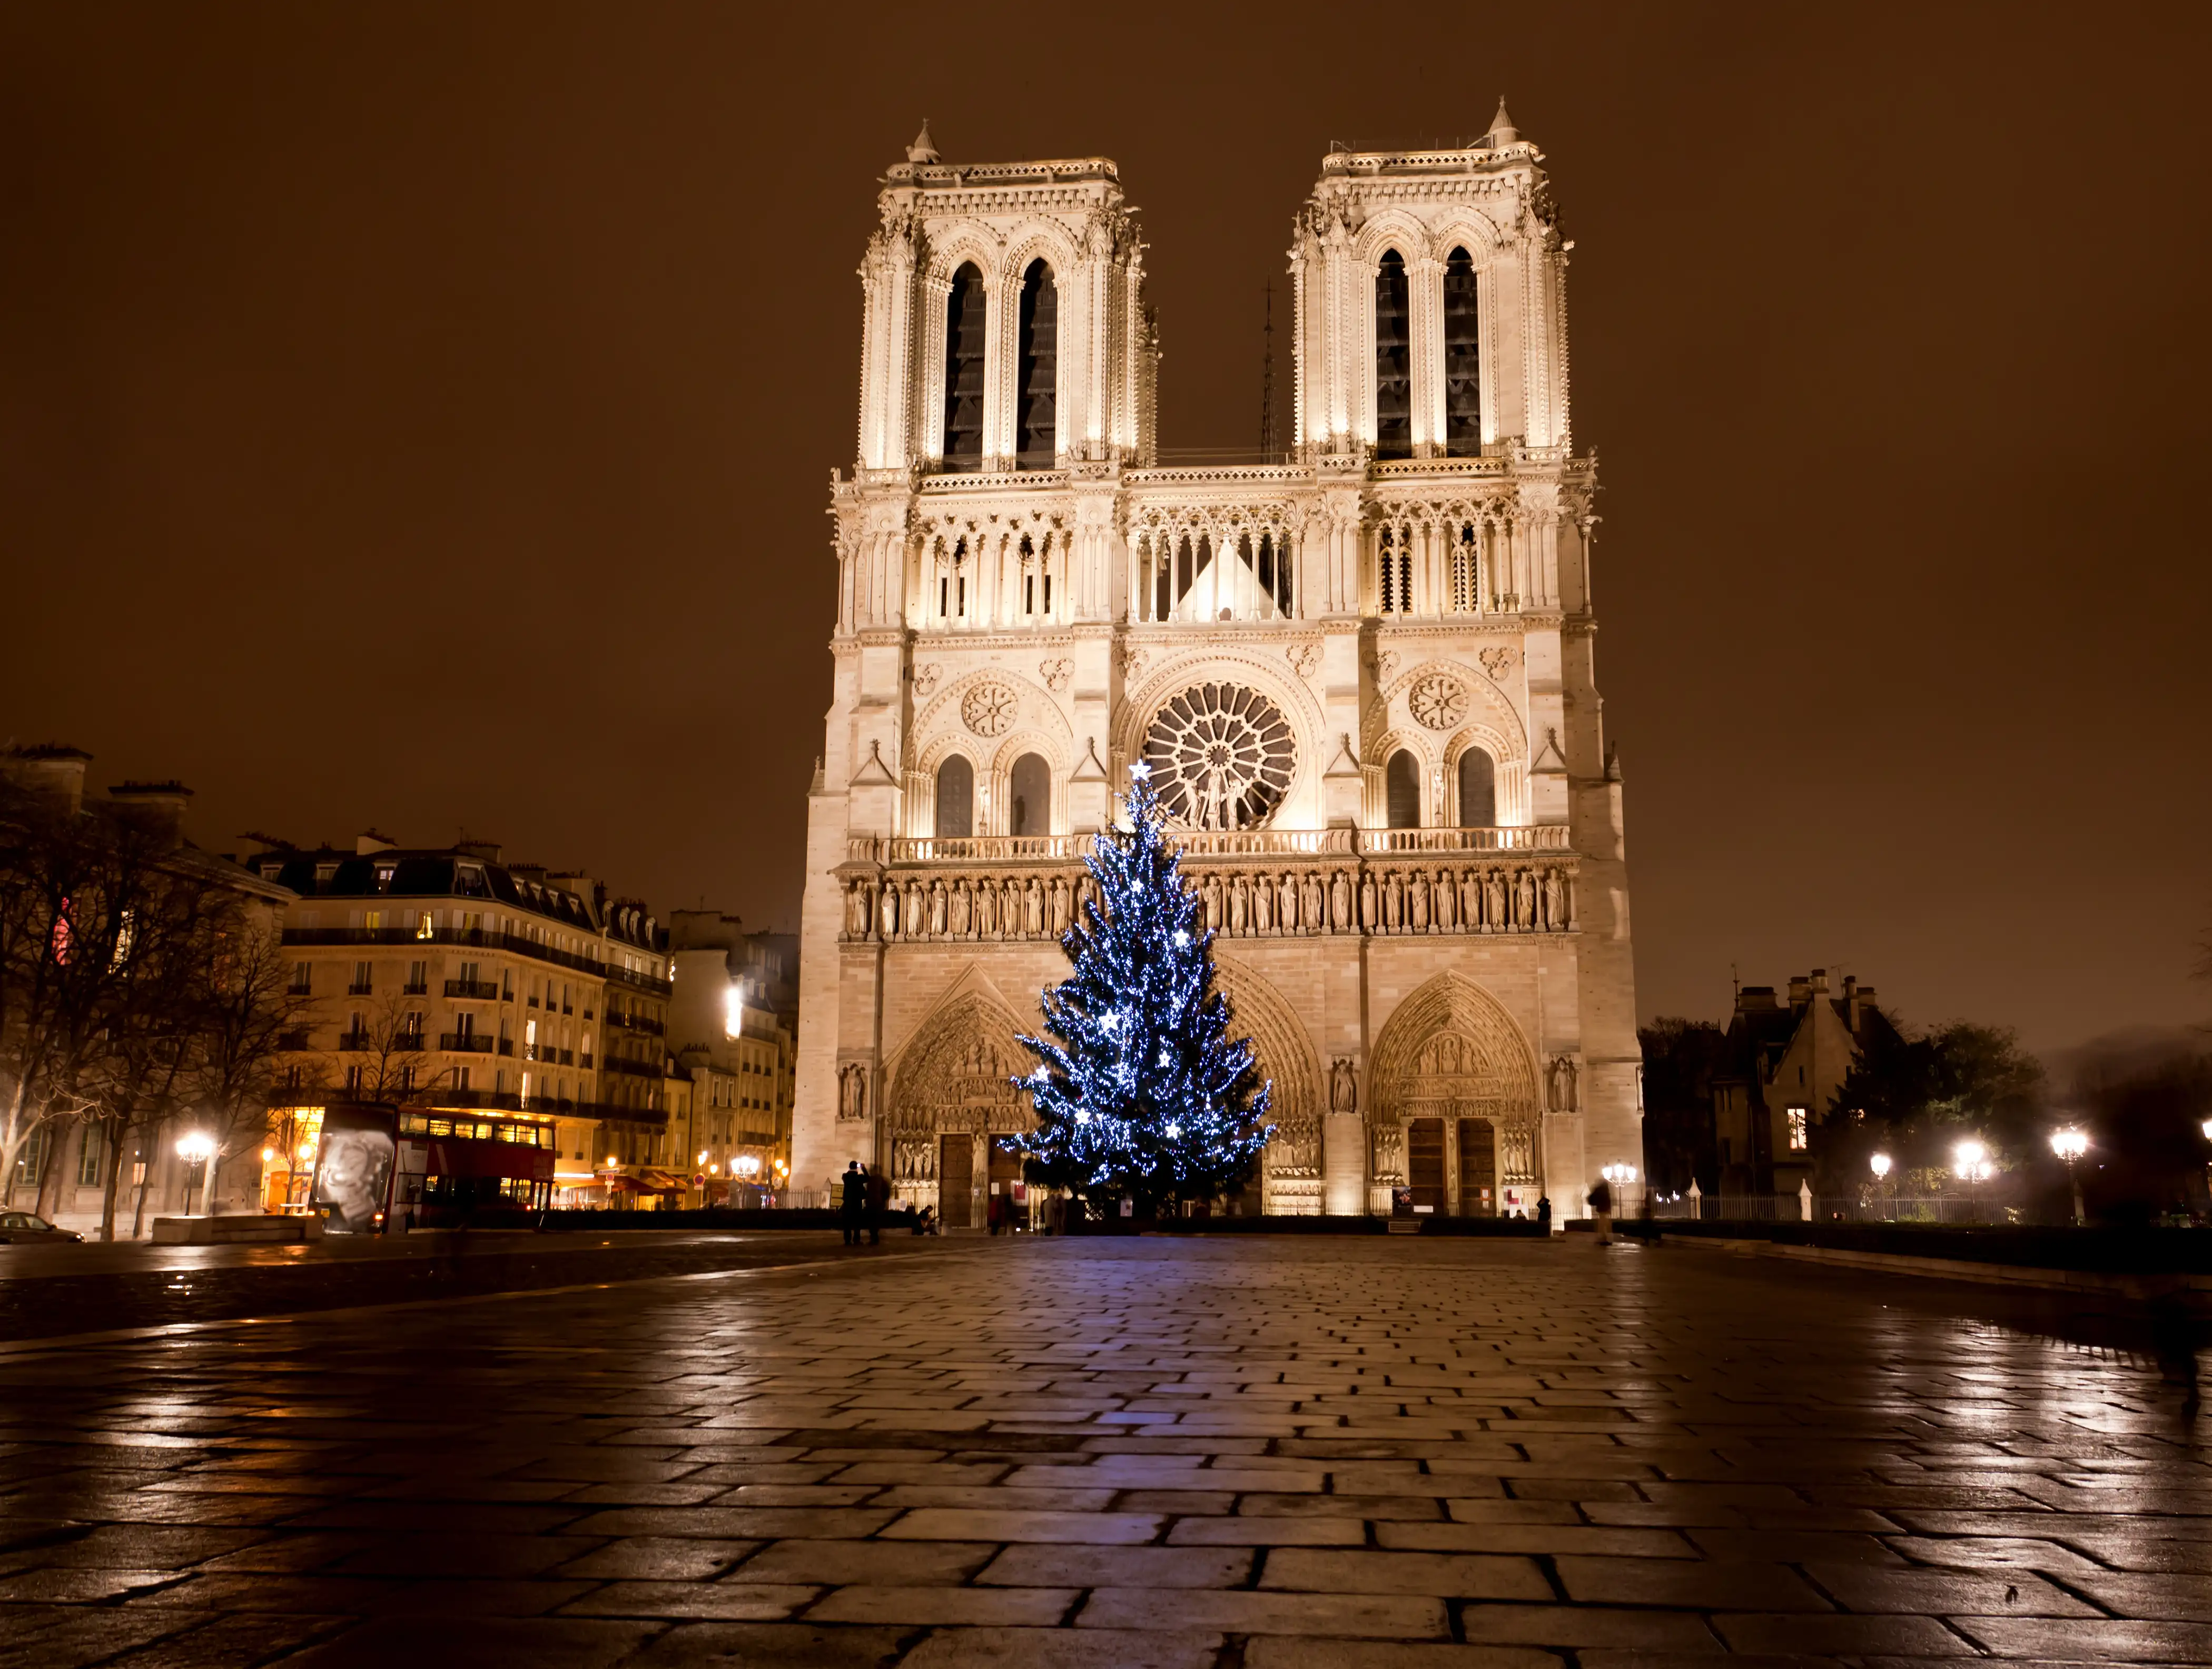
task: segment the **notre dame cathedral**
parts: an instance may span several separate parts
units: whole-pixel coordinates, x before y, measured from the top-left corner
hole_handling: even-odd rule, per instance
[[[1620,779],[1602,733],[1590,598],[1594,464],[1571,443],[1564,238],[1541,155],[1500,110],[1490,132],[1462,150],[1331,152],[1292,226],[1293,443],[1281,457],[1239,467],[1161,468],[1157,446],[1157,341],[1137,230],[1110,160],[948,163],[923,134],[885,177],[864,265],[857,466],[832,486],[839,580],[833,701],[811,795],[793,1187],[819,1191],[853,1158],[888,1171],[899,1199],[935,1206],[949,1227],[981,1223],[985,1199],[1020,1175],[1012,1143],[1029,1115],[1010,1078],[1032,1064],[1015,1036],[1038,1025],[1038,992],[1068,971],[1057,941],[1084,896],[1083,854],[1139,760],[1184,828],[1185,868],[1215,929],[1219,978],[1273,1088],[1274,1136],[1258,1188],[1268,1212],[1385,1211],[1407,1188],[1418,1211],[1530,1213],[1540,1193],[1571,1217],[1603,1165],[1642,1161]]]

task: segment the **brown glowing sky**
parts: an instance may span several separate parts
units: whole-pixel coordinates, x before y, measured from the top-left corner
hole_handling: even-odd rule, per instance
[[[2039,1047],[2212,1011],[2189,970],[2212,913],[2208,588],[2198,490],[2208,446],[2206,9],[1544,8],[1529,21],[1483,7],[1132,9],[794,7],[769,24],[739,6],[13,6],[0,24],[0,733],[90,748],[99,780],[180,775],[198,789],[194,832],[218,850],[246,828],[338,841],[372,823],[411,843],[474,834],[668,905],[708,899],[765,926],[796,922],[805,789],[829,690],[828,469],[852,462],[860,256],[878,178],[926,113],[949,161],[1109,154],[1142,210],[1164,337],[1164,445],[1255,445],[1260,300],[1324,149],[1462,139],[1486,127],[1499,90],[1548,157],[1571,236],[1576,438],[1603,456],[1600,673],[1626,769],[1641,1010],[1719,1015],[1731,976],[1771,983],[1818,963],[1873,981],[1910,1017],[2008,1022]]]

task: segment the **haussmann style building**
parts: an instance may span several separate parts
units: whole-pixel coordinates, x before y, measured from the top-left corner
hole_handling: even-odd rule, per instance
[[[969,1224],[1019,1170],[1010,1143],[1030,1116],[1011,1078],[1033,1064],[1015,1038],[1039,1024],[1038,992],[1068,971],[1057,941],[1083,896],[1082,855],[1137,760],[1151,764],[1218,937],[1219,976],[1273,1086],[1274,1137],[1257,1192],[1267,1211],[1353,1213],[1388,1209],[1400,1187],[1434,1212],[1531,1211],[1541,1193],[1571,1217],[1603,1165],[1642,1162],[1620,781],[1601,725],[1590,584],[1594,461],[1571,444],[1565,285],[1569,250],[1541,156],[1501,112],[1488,135],[1462,150],[1330,153],[1291,231],[1295,342],[1292,446],[1277,461],[1243,467],[1159,468],[1155,419],[1158,337],[1144,295],[1143,246],[1110,160],[949,164],[923,135],[884,178],[864,265],[857,467],[832,485],[839,582],[833,700],[810,804],[793,1186],[820,1191],[852,1158],[889,1169],[899,1197]]]

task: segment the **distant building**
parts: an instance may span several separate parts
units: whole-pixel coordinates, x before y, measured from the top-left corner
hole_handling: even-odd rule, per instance
[[[1801,1184],[1812,1181],[1820,1129],[1872,1029],[1893,1024],[1877,1006],[1875,990],[1846,975],[1839,995],[1832,995],[1826,969],[1815,968],[1809,975],[1790,980],[1784,1003],[1769,986],[1741,986],[1725,1037],[1722,1065],[1713,1078],[1712,1103],[1722,1195],[1796,1199]]]
[[[671,1120],[684,1132],[673,1152],[689,1168],[691,1200],[697,1204],[755,1203],[763,1192],[781,1193],[788,1185],[796,1052],[797,936],[744,932],[738,918],[703,910],[673,913],[668,938],[675,982],[667,1035],[682,1111]]]
[[[664,1084],[665,1018],[671,988],[665,932],[640,902],[612,898],[586,877],[504,861],[498,846],[468,841],[447,848],[407,848],[371,832],[346,849],[272,847],[246,861],[264,881],[290,889],[283,939],[293,956],[293,991],[313,1000],[273,1125],[261,1195],[269,1210],[305,1204],[323,1105],[332,1097],[392,1102],[428,1137],[465,1136],[553,1150],[553,1204],[602,1205],[678,1192]],[[471,1199],[527,1193],[522,1174],[443,1179]]]

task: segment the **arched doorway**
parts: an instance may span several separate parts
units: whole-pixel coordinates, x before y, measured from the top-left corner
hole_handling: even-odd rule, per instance
[[[928,1017],[895,1065],[889,1102],[890,1114],[885,1159],[897,1202],[933,1207],[948,1229],[980,1225],[993,1188],[1006,1193],[1020,1177],[1019,1159],[1000,1138],[1024,1134],[1035,1124],[1029,1103],[1010,1080],[1030,1063],[1016,1040],[1019,1027],[1011,1016],[972,991],[951,1000]]]
[[[1231,1037],[1250,1037],[1261,1077],[1272,1086],[1268,1120],[1276,1129],[1264,1156],[1260,1180],[1260,1210],[1273,1215],[1311,1215],[1322,1211],[1323,1187],[1320,1078],[1312,1045],[1295,1009],[1267,980],[1247,968],[1217,956],[1217,984],[1231,1004]]]
[[[1416,1210],[1442,1214],[1494,1215],[1520,1210],[1531,1217],[1543,1186],[1540,1140],[1541,1110],[1534,1057],[1518,1024],[1495,998],[1461,975],[1443,974],[1419,989],[1394,1014],[1377,1041],[1370,1076],[1369,1116],[1372,1182],[1382,1205],[1395,1187],[1411,1188]]]

